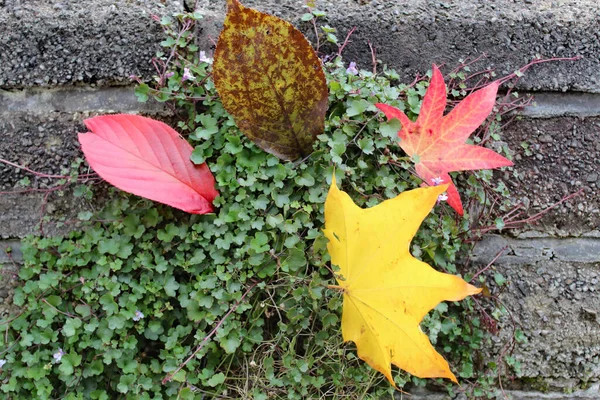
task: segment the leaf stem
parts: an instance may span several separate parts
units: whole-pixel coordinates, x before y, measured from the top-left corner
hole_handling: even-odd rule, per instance
[[[4,159],[0,159],[0,163],[3,163],[14,167],[18,169],[21,169],[34,175],[41,178],[67,179],[72,177],[68,175],[55,175],[42,173],[28,168],[24,166],[16,164]],[[93,173],[91,174],[85,174],[79,175],[82,177],[89,177],[97,175]]]
[[[355,25],[347,34],[345,40],[341,46],[339,46],[337,55],[338,57],[342,57],[342,53],[344,49],[348,44],[351,36],[355,31],[357,29]]]
[[[232,313],[237,309],[249,292],[260,282],[256,281],[248,288],[237,302],[230,309],[217,324],[211,331],[202,341],[193,353],[172,373],[167,375],[162,381],[163,385],[171,381],[174,376],[190,361],[196,356],[196,355],[215,334],[220,327],[225,321],[229,316]]]
[[[469,281],[470,282],[474,281],[478,276],[490,268],[496,261],[499,257],[503,255],[503,253],[510,247],[508,246],[504,246],[496,255],[493,260],[489,262],[487,266],[476,273]]]

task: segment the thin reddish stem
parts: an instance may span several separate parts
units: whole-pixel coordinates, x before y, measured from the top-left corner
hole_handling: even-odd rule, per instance
[[[351,36],[355,31],[356,30],[356,26],[354,26],[348,33],[342,45],[340,46],[339,47],[337,55],[340,57],[342,56],[342,52],[349,42],[349,40]]]
[[[377,72],[377,66],[376,49],[369,40],[368,42],[368,45],[370,49],[372,58],[372,70],[373,74],[376,74]]]
[[[576,56],[574,57],[560,57],[534,60],[519,69],[518,68],[519,73],[523,73],[528,70],[531,66],[543,63],[551,62],[556,61],[577,61],[583,58],[583,56]],[[516,77],[519,78],[518,72],[514,72],[498,80],[501,84]]]
[[[576,196],[580,195],[584,190],[583,188],[569,195],[564,197],[560,200],[537,213],[525,219],[514,221],[510,221],[504,225],[503,229],[512,229],[517,228],[526,224],[530,224],[535,222],[541,218],[545,214],[550,210],[567,201]],[[489,226],[485,228],[474,229],[480,234],[484,234],[499,229],[494,226]]]
[[[200,344],[192,354],[172,373],[167,375],[162,381],[163,385],[171,381],[174,376],[190,361],[196,356],[196,355],[216,333],[221,326],[229,316],[232,313],[237,309],[244,299],[249,293],[259,282],[254,282],[243,294],[239,300],[230,309],[210,332],[205,337]]]
[[[471,282],[475,279],[481,274],[491,268],[492,266],[502,254],[503,252],[509,248],[509,246],[504,246],[496,255],[493,260],[488,263],[488,265],[476,273],[469,281],[470,282]]]
[[[65,179],[67,179],[71,178],[71,176],[65,175],[57,175],[45,174],[28,168],[11,162],[4,159],[0,159],[0,163],[3,163],[14,167],[18,169],[21,169],[32,174],[41,178]],[[85,174],[79,176],[83,177],[92,176],[97,174]]]

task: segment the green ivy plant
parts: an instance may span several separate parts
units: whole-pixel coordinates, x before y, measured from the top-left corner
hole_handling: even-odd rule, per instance
[[[330,105],[325,125],[312,154],[299,162],[285,162],[261,150],[241,134],[222,106],[210,78],[210,59],[199,54],[190,32],[199,14],[179,14],[160,22],[167,35],[164,54],[157,55],[160,68],[153,84],[141,83],[136,92],[140,99],[167,102],[181,118],[177,126],[195,147],[193,162],[208,162],[220,191],[215,215],[190,215],[113,190],[109,204],[99,214],[82,216],[82,228],[63,237],[28,237],[23,244],[24,265],[18,274],[24,285],[16,289],[13,301],[22,311],[3,322],[1,386],[2,395],[12,399],[119,399],[288,398],[381,398],[394,392],[382,376],[357,358],[354,344],[343,344],[339,328],[342,300],[340,294],[326,287],[334,282],[323,234],[323,206],[329,182],[314,177],[338,176],[359,206],[371,206],[421,184],[396,142],[397,121],[385,122],[373,104],[384,102],[416,115],[427,84],[398,85],[396,72],[384,68],[381,74],[349,68],[338,56],[325,65]],[[459,376],[474,383],[465,388],[474,396],[493,397],[492,386],[497,364],[483,361],[482,350],[491,340],[472,299],[458,304],[442,304],[428,315],[421,326],[457,369]],[[444,207],[425,221],[412,244],[413,255],[449,273],[467,274],[458,260],[467,252],[462,240],[469,227],[469,218],[459,219]],[[492,175],[483,173],[470,181],[468,196],[484,207],[489,201],[481,182],[491,185]],[[398,387],[423,386],[425,381],[401,372],[395,375]],[[186,363],[200,342],[203,347]],[[220,328],[207,340],[216,324]]]

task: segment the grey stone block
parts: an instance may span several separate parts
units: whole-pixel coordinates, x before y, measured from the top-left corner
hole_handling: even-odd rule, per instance
[[[88,87],[46,88],[42,89],[38,88],[15,91],[6,91],[0,90],[0,113],[31,113],[35,114],[52,113],[58,111],[65,113],[98,112],[110,112],[129,113],[133,112],[156,113],[165,112],[164,105],[156,102],[140,103],[134,94],[135,86],[117,86],[94,88]]]
[[[519,345],[513,355],[522,365],[522,371],[518,378],[558,380],[553,385],[557,388],[572,390],[582,381],[600,381],[600,240],[596,238],[574,238],[564,239],[547,237],[543,238],[513,239],[491,234],[476,246],[474,259],[477,265],[485,266],[502,247],[508,246],[507,254],[500,257],[493,268],[507,279],[508,287],[502,290],[495,288],[492,279],[488,280],[493,293],[499,296],[510,312],[516,323],[528,339],[528,343]],[[507,319],[498,336],[498,343],[505,343],[510,340],[513,327]],[[596,398],[581,396],[564,398]],[[561,378],[565,383],[560,383]]]
[[[422,73],[429,69],[432,63],[443,64],[453,67],[462,59],[487,54],[487,58],[478,65],[483,68],[492,67],[501,75],[511,73],[540,55],[545,58],[583,56],[581,60],[574,62],[555,62],[532,67],[517,84],[521,90],[547,91],[562,91],[573,90],[600,93],[600,22],[597,0],[580,0],[576,2],[531,2],[527,4],[507,0],[485,1],[460,1],[448,2],[421,0],[373,1],[338,0],[316,0],[316,7],[328,13],[327,22],[338,30],[337,36],[341,41],[352,27],[358,27],[344,53],[346,61],[356,61],[361,68],[371,69],[371,56],[368,41],[376,48],[377,58],[399,71],[403,81],[411,82],[418,71]],[[243,4],[280,17],[295,23],[311,38],[313,25],[299,21],[304,11],[304,0],[244,0]],[[224,15],[225,1],[199,0],[200,9],[211,15],[206,22],[206,32],[200,39],[201,46],[210,47]]]
[[[581,190],[581,194],[548,211],[539,222],[537,229],[560,236],[577,236],[596,229],[600,226],[600,181],[598,177],[600,161],[600,117],[581,118],[575,117],[554,117],[552,118],[524,118],[514,122],[503,129],[503,139],[514,153],[513,160],[515,164],[514,170],[516,174],[507,172],[496,175],[504,181],[515,200],[523,203],[523,210],[530,215],[534,215],[555,204],[564,197]],[[523,148],[524,142],[529,149]],[[524,229],[531,229],[529,224]],[[571,107],[565,103],[565,108]]]
[[[156,102],[139,103],[134,94],[134,88],[130,86],[121,87],[85,88],[28,89],[19,91],[0,91],[0,158],[43,173],[56,175],[61,173],[61,168],[66,168],[78,157],[82,156],[77,138],[78,132],[87,132],[83,120],[94,115],[113,112],[134,113],[165,117],[168,113],[164,105]],[[28,176],[33,178],[31,174],[0,163],[0,191],[11,189],[19,179]],[[35,178],[45,184],[49,184],[53,181]]]
[[[556,238],[548,236],[524,239],[515,239],[497,235],[488,235],[476,245],[473,254],[473,260],[480,264],[489,264],[501,250],[505,248],[494,264],[500,265],[521,266],[539,262],[548,261],[570,263],[600,263],[600,239],[591,237],[571,238]]]
[[[600,384],[593,384],[588,389],[582,390],[575,390],[570,393],[558,392],[546,392],[518,390],[506,390],[503,394],[507,397],[501,397],[510,400],[540,400],[544,399],[559,400],[587,400],[594,399],[596,400],[600,398]],[[423,388],[416,388],[410,391],[410,400],[467,400],[464,394],[453,397],[442,393],[436,392]],[[397,400],[407,399],[400,392],[393,397]]]
[[[521,115],[531,118],[551,118],[567,116],[576,117],[600,117],[600,95],[588,93],[578,93],[574,92],[566,93],[553,93],[545,92],[543,93],[536,93],[534,97],[534,104],[524,108]]]
[[[47,197],[45,193],[8,194],[0,196],[0,239],[21,238],[29,234],[50,235],[64,234],[69,231],[77,229],[78,223],[77,216],[79,212],[97,210],[105,200],[102,195],[91,202],[73,196],[72,190],[67,190],[63,192],[52,192]],[[49,217],[50,221],[44,221],[43,217]]]
[[[181,3],[174,1],[162,2],[158,0],[99,0],[89,1],[67,0],[59,2],[50,2],[42,0],[6,0],[0,10],[0,26],[2,30],[0,37],[0,88],[15,88],[75,84],[100,85],[130,83],[130,75],[152,76],[153,71],[150,61],[160,47],[163,34],[159,24],[150,19],[152,14],[162,16],[182,11]]]
[[[581,400],[600,399],[600,384],[593,384],[591,387],[585,390],[577,390],[572,393],[548,393],[520,391],[508,391],[507,394],[509,400],[536,400],[540,399],[565,400]]]
[[[87,114],[52,112],[41,114],[24,112],[20,113],[0,113],[0,157],[9,161],[46,174],[59,175],[63,168],[68,168],[75,159],[82,156],[77,139],[77,133],[86,131],[82,121]],[[36,178],[22,170],[18,170],[11,166],[0,164],[0,191],[11,191],[20,178],[30,177],[34,187],[43,188],[55,184],[56,180]]]

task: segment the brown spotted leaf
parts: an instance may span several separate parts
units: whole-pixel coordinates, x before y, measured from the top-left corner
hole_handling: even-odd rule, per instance
[[[213,73],[214,82],[225,108],[234,118],[240,130],[264,150],[282,159],[291,160],[310,155],[315,137],[323,132],[328,93],[325,78],[320,61],[303,34],[286,21],[243,6],[236,0],[227,0],[228,11],[214,56]]]

